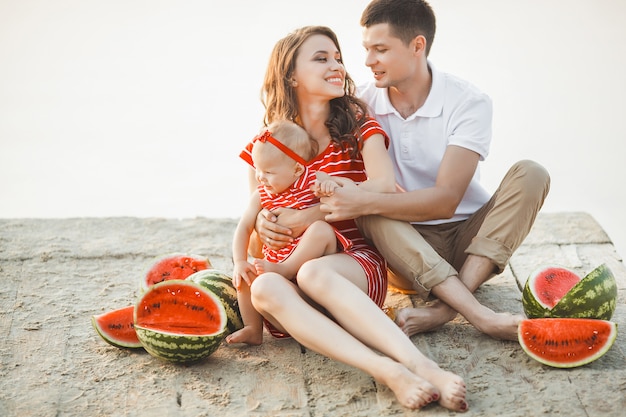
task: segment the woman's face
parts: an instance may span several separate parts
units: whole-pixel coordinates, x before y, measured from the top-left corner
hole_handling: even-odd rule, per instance
[[[295,88],[300,103],[309,99],[320,98],[328,100],[345,95],[345,71],[339,51],[333,41],[325,35],[317,34],[309,37],[300,47],[296,60],[294,73],[291,78],[296,83]]]

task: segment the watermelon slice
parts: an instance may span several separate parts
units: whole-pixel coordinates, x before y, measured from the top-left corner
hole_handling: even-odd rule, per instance
[[[592,319],[568,318],[542,318],[540,319],[526,319],[521,322],[518,329],[518,338],[521,346],[528,356],[546,365],[561,368],[569,368],[581,366],[594,361],[602,356],[611,348],[617,337],[617,324],[609,321]]]
[[[153,285],[168,280],[183,280],[194,273],[206,269],[211,268],[211,264],[208,258],[199,255],[180,253],[175,253],[158,258],[152,262],[145,273],[141,286],[143,292]]]
[[[528,318],[552,317],[557,318],[586,318],[610,320],[616,308],[617,292],[617,287],[614,275],[606,264],[602,264],[581,279],[577,274],[564,267],[547,267],[540,269],[531,275],[527,281],[523,290],[522,300],[524,311]]]
[[[92,324],[99,335],[108,343],[114,346],[122,348],[140,348],[142,345],[137,336],[134,326],[134,306],[130,306],[122,308],[91,317]]]

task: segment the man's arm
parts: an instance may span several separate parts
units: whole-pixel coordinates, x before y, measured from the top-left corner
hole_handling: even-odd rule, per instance
[[[376,214],[400,220],[411,221],[424,221],[449,218],[453,216],[458,205],[462,199],[476,170],[480,156],[475,152],[458,146],[450,145],[446,150],[438,172],[435,185],[429,188],[399,193],[379,193],[363,190],[355,186],[344,185],[336,190],[333,196],[322,198],[322,210],[329,212],[325,220],[334,221],[357,217],[370,214]]]

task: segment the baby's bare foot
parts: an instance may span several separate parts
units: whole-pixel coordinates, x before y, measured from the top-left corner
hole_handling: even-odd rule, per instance
[[[263,331],[262,327],[259,329],[255,327],[251,326],[245,326],[245,327],[231,334],[226,337],[226,341],[228,344],[241,343],[245,343],[251,345],[258,345],[262,344],[263,340]]]
[[[281,263],[274,263],[264,259],[255,258],[253,262],[258,276],[267,272],[272,272],[277,273],[284,276],[288,272],[285,264]]]

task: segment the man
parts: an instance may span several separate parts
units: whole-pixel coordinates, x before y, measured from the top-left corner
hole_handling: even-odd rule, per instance
[[[492,104],[489,98],[467,82],[437,70],[427,58],[435,35],[436,22],[432,7],[423,0],[373,0],[364,11],[360,20],[364,29],[363,44],[367,52],[366,65],[373,71],[374,81],[362,88],[359,94],[369,105],[373,114],[391,138],[390,152],[393,160],[399,193],[387,194],[366,193],[348,182],[331,197],[322,199],[322,210],[327,212],[326,221],[360,217],[359,225],[363,232],[376,246],[389,263],[391,284],[401,289],[412,290],[426,298],[430,293],[439,300],[430,307],[402,309],[398,312],[396,322],[409,335],[439,327],[460,313],[480,330],[497,338],[515,339],[520,316],[495,313],[479,303],[471,293],[495,274],[502,272],[512,254],[527,236],[549,190],[549,175],[543,167],[532,161],[520,161],[512,167],[492,197],[479,184],[478,163],[487,156],[491,139]]]

